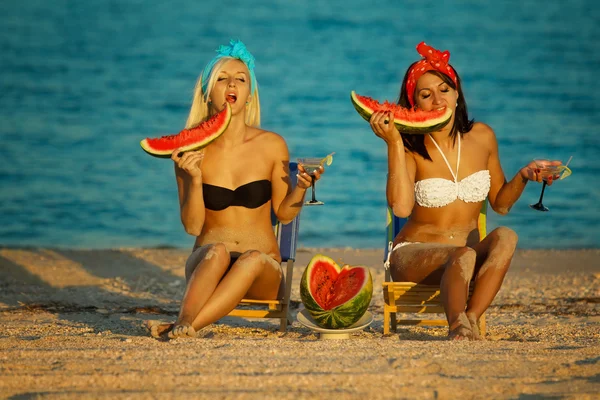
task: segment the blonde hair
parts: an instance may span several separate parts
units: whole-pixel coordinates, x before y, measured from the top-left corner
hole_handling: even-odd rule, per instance
[[[204,78],[201,73],[196,83],[191,108],[185,125],[185,129],[189,129],[197,126],[212,116],[208,101],[209,94],[212,90],[216,82],[220,69],[224,63],[237,58],[229,57],[221,57],[215,64],[207,78],[208,81],[206,93],[203,92],[202,85]],[[260,127],[260,107],[258,87],[256,87],[251,97],[251,101],[246,105],[245,117],[245,123],[250,126],[256,127]]]

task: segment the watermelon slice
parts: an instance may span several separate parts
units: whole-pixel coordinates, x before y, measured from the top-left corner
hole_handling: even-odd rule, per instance
[[[221,111],[202,123],[196,127],[189,129],[185,129],[177,134],[165,136],[158,138],[146,138],[140,142],[142,149],[152,156],[162,158],[170,158],[174,150],[181,148],[182,152],[200,149],[204,147],[217,138],[226,130],[231,119],[232,112],[229,103],[226,103],[226,107]]]
[[[452,110],[448,108],[442,110],[426,111],[415,109],[407,109],[395,104],[386,101],[382,104],[370,97],[358,95],[353,90],[351,93],[351,101],[357,111],[365,120],[369,121],[372,114],[377,111],[392,111],[394,115],[394,122],[397,128],[401,133],[410,134],[424,134],[436,131],[444,127],[451,120],[452,114]]]

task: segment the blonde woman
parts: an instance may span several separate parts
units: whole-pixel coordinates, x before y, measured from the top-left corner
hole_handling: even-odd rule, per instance
[[[182,223],[187,233],[196,237],[194,248],[186,263],[185,272],[187,285],[177,320],[173,324],[149,325],[153,337],[166,335],[170,338],[195,336],[197,331],[226,315],[244,298],[261,299],[276,299],[283,291],[283,275],[280,265],[281,258],[271,223],[272,208],[280,222],[289,223],[300,211],[306,191],[312,180],[300,164],[297,186],[292,189],[289,176],[289,153],[285,140],[276,133],[260,129],[260,109],[258,88],[254,71],[254,58],[241,41],[232,40],[229,45],[218,47],[217,54],[204,69],[197,82],[186,128],[193,127],[223,109],[228,102],[232,109],[232,119],[226,131],[203,150],[187,152],[181,155],[179,150],[174,151],[171,158],[174,162]],[[322,167],[315,175],[316,181],[324,171]]]

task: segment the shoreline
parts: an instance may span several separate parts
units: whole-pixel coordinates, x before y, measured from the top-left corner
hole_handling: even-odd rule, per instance
[[[184,250],[191,249],[194,245],[186,246],[158,245],[152,246],[120,246],[106,247],[50,246],[14,244],[4,244],[0,243],[0,249],[26,249],[71,250],[104,251],[141,249],[148,250]],[[373,247],[360,248],[349,246],[307,246],[297,247],[297,251],[316,251],[321,250],[344,251],[352,250],[357,251],[364,251],[369,252],[383,250],[383,244],[381,248]],[[577,247],[561,248],[557,247],[535,248],[525,248],[517,247],[517,251],[593,251],[600,250],[600,247]]]
[[[163,341],[152,339],[141,325],[146,319],[174,320],[184,288],[183,265],[189,250],[176,248],[132,248],[97,250],[37,248],[0,248],[0,398],[177,398],[321,398],[360,399],[537,398],[556,397],[578,399],[594,398],[600,389],[600,249],[572,250],[517,250],[505,282],[486,314],[489,331],[484,342],[448,342],[446,327],[403,326],[391,335],[383,335],[383,249],[319,248],[298,248],[293,277],[291,313],[294,321],[286,333],[278,332],[278,320],[225,318],[201,331],[198,338]],[[349,340],[323,340],[295,320],[300,309],[299,281],[310,258],[318,252],[349,264],[370,266],[375,292],[369,310],[375,318],[369,327],[352,334]]]

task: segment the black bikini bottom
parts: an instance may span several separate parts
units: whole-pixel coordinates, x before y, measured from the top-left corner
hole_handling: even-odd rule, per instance
[[[233,251],[233,252],[228,253],[230,254],[230,261],[226,271],[225,272],[223,276],[224,277],[231,269],[234,263],[241,257],[243,253]],[[199,248],[203,246],[194,246],[193,251],[192,249],[192,254]],[[270,257],[273,261],[275,263],[280,267],[280,263],[276,260],[274,258]]]
[[[242,254],[243,253],[235,252],[230,252],[230,262],[228,267],[225,273],[226,274],[228,273],[235,262],[239,259]]]

